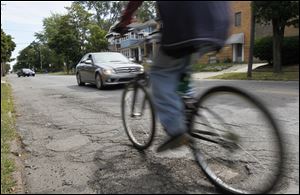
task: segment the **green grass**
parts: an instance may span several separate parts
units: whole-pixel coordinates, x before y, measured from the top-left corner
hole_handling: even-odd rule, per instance
[[[267,80],[286,81],[299,81],[299,72],[285,72],[281,73],[265,72],[252,72],[252,78],[250,79],[247,78],[247,73],[225,73],[221,75],[210,77],[210,79],[214,79],[241,80]]]
[[[284,73],[285,72],[299,72],[299,65],[286,65],[282,67]],[[258,67],[254,70],[252,71],[259,72],[272,72],[273,70],[273,66],[271,65],[263,65],[265,66]]]
[[[258,67],[252,71],[252,77],[248,79],[247,77],[247,73],[242,73],[238,72],[232,73],[225,73],[221,75],[210,77],[210,79],[218,79],[239,80],[265,80],[286,81],[299,81],[299,65],[295,64],[296,65],[283,66],[282,68],[282,72],[280,73],[273,73],[273,66],[271,65],[266,65]]]
[[[15,127],[15,123],[14,108],[10,85],[6,83],[5,84],[1,83],[1,194],[10,193],[12,192],[12,188],[15,186],[15,182],[12,177],[12,173],[15,169],[15,165],[13,161],[9,157],[10,151],[10,147],[9,142],[15,138],[16,134]]]
[[[67,72],[52,72],[48,74],[53,75],[74,75],[76,74],[74,73],[69,72],[69,74],[67,74]]]
[[[213,64],[197,64],[193,65],[193,71],[196,72],[215,72],[220,71],[231,67],[235,64],[231,63],[217,63]]]

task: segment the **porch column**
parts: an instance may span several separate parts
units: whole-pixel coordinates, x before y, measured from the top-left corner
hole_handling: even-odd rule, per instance
[[[138,61],[141,62],[142,60],[141,47],[139,45],[138,50]]]
[[[147,47],[145,42],[144,45],[144,57],[147,57]]]
[[[152,54],[154,55],[152,55],[154,59],[156,56],[156,42],[153,42],[152,45]]]

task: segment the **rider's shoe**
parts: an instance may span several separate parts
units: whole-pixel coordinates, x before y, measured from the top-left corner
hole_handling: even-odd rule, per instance
[[[191,143],[191,139],[187,133],[181,135],[173,137],[170,138],[157,148],[157,152],[162,152],[170,149],[174,149],[179,147],[182,146],[187,146]]]

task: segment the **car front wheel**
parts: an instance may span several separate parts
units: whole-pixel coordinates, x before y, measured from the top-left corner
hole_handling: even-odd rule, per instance
[[[99,73],[96,74],[96,79],[95,77],[96,81],[95,84],[96,82],[96,87],[99,89],[103,89],[104,85],[103,87],[103,83],[101,77]]]
[[[82,86],[86,84],[85,83],[81,81],[81,77],[79,72],[78,74],[77,72],[76,77],[78,85],[78,86]]]

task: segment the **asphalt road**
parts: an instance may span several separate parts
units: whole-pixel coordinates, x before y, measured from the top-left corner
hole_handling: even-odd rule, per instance
[[[165,135],[161,130],[159,136],[155,137],[154,145],[143,154],[132,147],[123,129],[120,111],[120,103],[123,86],[110,87],[104,90],[98,90],[92,85],[81,87],[77,86],[75,76],[61,76],[39,75],[27,78],[19,78],[15,75],[9,75],[9,81],[12,85],[17,114],[17,128],[22,138],[24,147],[27,152],[24,171],[26,192],[31,193],[216,193],[215,189],[195,164],[191,155],[188,150],[183,149],[179,151],[159,154],[154,151]],[[197,88],[200,93],[212,86],[223,84],[237,86],[245,89],[257,95],[275,115],[281,126],[287,138],[288,156],[288,165],[283,184],[277,193],[299,193],[299,82],[235,81],[207,80],[196,81]]]

